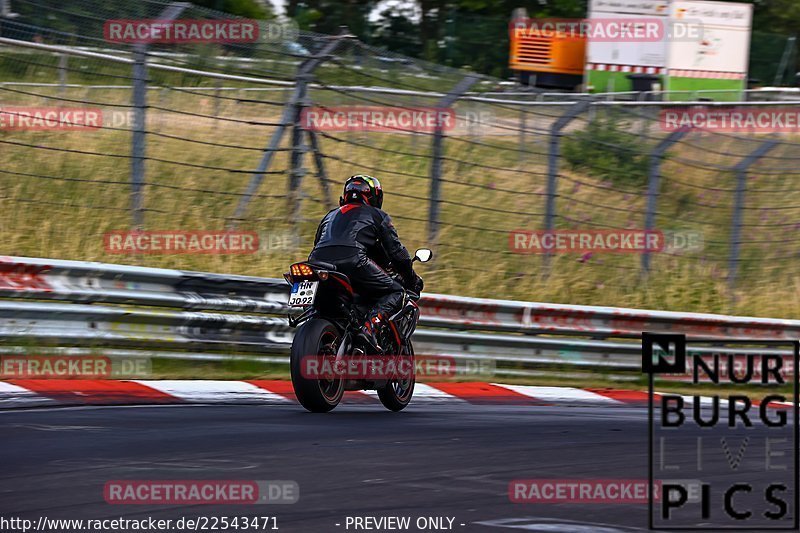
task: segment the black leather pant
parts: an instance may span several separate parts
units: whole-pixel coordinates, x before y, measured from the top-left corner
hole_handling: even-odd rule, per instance
[[[309,257],[310,262],[316,260],[334,264],[338,271],[348,276],[355,292],[363,299],[371,304],[367,318],[372,318],[382,313],[386,319],[399,310],[403,300],[403,286],[360,250],[356,248],[333,246],[313,250]]]

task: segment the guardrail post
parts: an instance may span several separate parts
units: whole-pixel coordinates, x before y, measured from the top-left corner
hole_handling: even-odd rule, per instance
[[[344,28],[341,33],[329,41],[320,53],[302,62],[299,67],[295,76],[296,82],[293,90],[284,108],[280,122],[273,133],[256,170],[253,175],[228,224],[229,229],[234,228],[238,220],[242,219],[253,196],[261,185],[265,173],[270,166],[275,153],[288,127],[293,125],[291,165],[289,176],[289,199],[293,203],[292,212],[293,219],[299,213],[300,203],[299,199],[293,198],[302,177],[302,156],[306,149],[302,142],[302,128],[301,123],[302,108],[306,104],[307,84],[313,78],[312,73],[322,63],[329,58],[342,41],[353,37]]]
[[[145,182],[146,129],[147,85],[147,48],[145,44],[139,43],[134,46],[132,75],[133,81],[132,93],[133,115],[133,124],[131,158],[131,200],[132,224],[135,229],[142,229],[144,222],[144,212],[143,189]],[[167,21],[174,20],[186,8],[191,5],[187,3],[173,3],[167,6],[157,20]]]
[[[750,167],[780,143],[775,139],[770,139],[761,144],[732,168],[737,180],[731,230],[731,243],[729,261],[728,284],[732,304],[736,302],[734,292],[740,257],[740,245],[742,221],[742,212],[744,208],[747,175]]]
[[[587,110],[592,103],[591,100],[581,100],[570,107],[567,112],[554,122],[550,129],[549,143],[548,162],[546,205],[544,224],[546,231],[552,231],[554,227],[555,209],[555,205],[557,193],[558,169],[558,160],[560,153],[560,142],[563,129],[580,114]],[[549,265],[550,257],[551,253],[545,254],[545,265]]]
[[[657,201],[660,190],[660,177],[661,164],[664,158],[666,151],[674,144],[681,140],[690,130],[686,129],[681,129],[672,132],[657,145],[650,153],[649,178],[647,197],[647,204],[645,218],[645,231],[651,231],[654,227]],[[644,274],[650,271],[651,254],[646,248],[641,257],[641,266]]]
[[[444,136],[443,125],[439,115],[437,119],[432,142],[432,157],[430,171],[431,178],[428,235],[429,245],[435,243],[438,234],[439,224],[439,212],[443,148],[443,140]],[[437,112],[448,108],[475,84],[480,78],[475,74],[469,74],[464,78],[436,104]]]

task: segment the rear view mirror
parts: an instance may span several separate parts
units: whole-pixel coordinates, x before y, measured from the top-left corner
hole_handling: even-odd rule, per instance
[[[432,257],[432,250],[425,248],[420,248],[415,253],[415,259],[421,262],[428,262]]]

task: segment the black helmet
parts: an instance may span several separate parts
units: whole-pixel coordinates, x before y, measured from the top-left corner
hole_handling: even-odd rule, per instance
[[[357,202],[361,202],[380,209],[383,201],[383,193],[381,185],[378,179],[368,175],[359,174],[351,176],[345,183],[343,193],[340,199],[340,205]]]

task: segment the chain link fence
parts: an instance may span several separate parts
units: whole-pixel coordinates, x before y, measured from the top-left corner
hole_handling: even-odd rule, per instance
[[[300,32],[284,21],[260,21],[260,39],[249,43],[122,44],[110,41],[104,32],[110,19],[228,20],[224,15],[189,5],[152,0],[133,4],[103,1],[13,0],[0,28],[0,105],[4,119],[49,108],[95,110],[102,116],[101,125],[89,129],[0,127],[0,221],[5,253],[274,276],[309,252],[318,220],[335,205],[342,181],[354,172],[378,175],[387,191],[386,207],[408,247],[432,246],[437,260],[422,267],[427,287],[436,292],[554,302],[794,317],[800,308],[796,243],[800,242],[800,198],[796,178],[800,154],[797,130],[779,133],[669,127],[664,114],[671,110],[695,112],[715,105],[714,94],[692,95],[689,102],[669,103],[663,92],[592,95],[535,92],[512,87],[496,79],[393,54],[354,39],[344,30],[334,37]],[[112,254],[105,245],[107,233],[123,230],[215,231],[233,228],[260,234],[259,250],[250,254]],[[648,253],[606,253],[595,251],[533,253],[531,235],[544,230],[594,232],[660,231],[665,245]],[[308,113],[328,118],[350,110],[441,111],[449,122],[412,128],[385,122],[381,128],[311,124]],[[747,92],[739,106],[771,113],[795,111],[799,98],[789,90]]]

